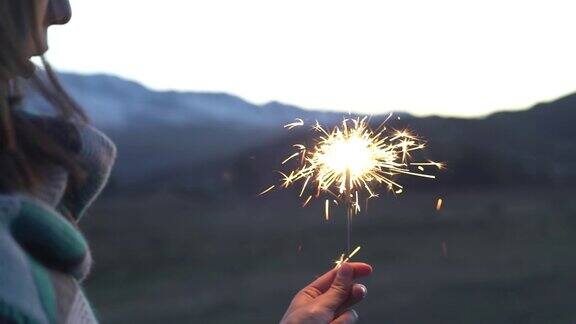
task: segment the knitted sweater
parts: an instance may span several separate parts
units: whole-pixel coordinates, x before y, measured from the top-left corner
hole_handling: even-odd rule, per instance
[[[76,152],[89,170],[87,179],[73,197],[73,201],[67,201],[66,191],[68,182],[68,174],[63,168],[55,166],[46,167],[43,187],[36,196],[22,194],[0,195],[0,323],[29,323],[48,324],[59,323],[90,324],[97,323],[94,314],[85,297],[79,284],[88,274],[91,263],[91,254],[84,237],[74,225],[59,213],[65,208],[81,217],[99,194],[106,183],[116,156],[116,147],[103,133],[88,125],[82,124],[70,124],[75,136],[79,139],[80,146]]]

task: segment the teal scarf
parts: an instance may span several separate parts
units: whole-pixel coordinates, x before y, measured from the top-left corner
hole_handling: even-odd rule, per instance
[[[88,274],[91,264],[91,254],[87,243],[77,227],[58,213],[64,208],[80,218],[97,197],[106,183],[116,154],[115,146],[105,135],[88,125],[73,125],[81,144],[81,149],[77,152],[89,168],[88,178],[72,201],[66,201],[65,195],[68,176],[64,170],[56,167],[47,169],[45,188],[35,197],[24,195],[0,195],[0,323],[69,323],[80,324],[96,323],[95,316],[82,291],[79,284]]]

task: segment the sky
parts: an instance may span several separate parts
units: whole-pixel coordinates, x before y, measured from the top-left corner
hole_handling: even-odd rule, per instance
[[[228,92],[259,105],[274,100],[307,108],[348,111],[374,114],[392,111],[406,111],[420,116],[429,115],[472,117],[485,115],[494,111],[526,108],[538,102],[551,100],[576,91],[576,1],[485,0],[481,1],[411,0],[394,1],[380,0],[241,0],[71,0],[74,15],[69,25],[51,27],[49,59],[55,67],[63,71],[85,73],[109,73],[140,82],[155,90],[169,90]]]

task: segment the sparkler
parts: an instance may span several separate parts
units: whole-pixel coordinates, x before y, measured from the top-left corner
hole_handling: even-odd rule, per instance
[[[338,266],[347,261],[359,251],[360,246],[350,253],[351,218],[362,211],[360,202],[379,197],[377,190],[380,186],[400,195],[405,189],[395,178],[399,175],[405,175],[435,179],[435,175],[426,173],[426,168],[443,168],[442,163],[431,161],[413,161],[414,152],[425,150],[426,142],[409,131],[387,129],[386,124],[391,115],[375,130],[369,126],[368,117],[344,119],[340,124],[329,131],[318,122],[312,127],[317,136],[313,145],[293,144],[294,152],[283,161],[282,166],[297,161],[296,168],[281,173],[282,177],[280,188],[287,188],[297,184],[302,184],[299,195],[304,201],[303,206],[307,206],[313,199],[327,196],[324,208],[325,218],[330,220],[330,206],[342,204],[347,207],[347,257],[344,253],[336,263]],[[302,119],[296,119],[296,121],[285,126],[286,130],[306,125]],[[260,194],[266,194],[277,187],[272,186]]]

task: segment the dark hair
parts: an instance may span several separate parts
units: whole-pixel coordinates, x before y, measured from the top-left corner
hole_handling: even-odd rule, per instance
[[[71,188],[77,187],[85,177],[84,169],[76,154],[80,148],[78,136],[72,123],[87,123],[88,119],[82,110],[64,90],[55,73],[45,59],[41,57],[43,69],[37,71],[32,63],[23,58],[22,35],[31,35],[35,43],[39,44],[36,25],[38,12],[35,0],[0,0],[0,191],[5,193],[20,192],[34,193],[38,188],[42,180],[42,168],[48,165],[57,165],[65,168],[69,174],[69,184]],[[22,76],[27,78],[32,90],[37,92],[52,106],[54,113],[49,117],[36,117],[23,111],[21,90]]]

